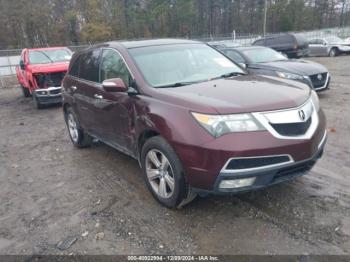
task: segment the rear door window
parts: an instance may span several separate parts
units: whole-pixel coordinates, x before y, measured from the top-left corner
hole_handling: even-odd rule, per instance
[[[92,51],[90,51],[81,55],[80,60],[79,77],[86,80],[94,82],[99,82],[99,68],[100,54],[101,50],[100,49],[96,49]]]
[[[70,67],[69,74],[70,75],[75,77],[79,77],[79,70],[80,56],[78,56],[73,62]]]

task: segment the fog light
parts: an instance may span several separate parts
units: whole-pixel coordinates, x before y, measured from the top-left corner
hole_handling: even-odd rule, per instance
[[[252,185],[255,181],[256,177],[252,177],[248,178],[239,179],[229,180],[222,180],[219,186],[221,188],[226,189],[235,188],[244,187]]]

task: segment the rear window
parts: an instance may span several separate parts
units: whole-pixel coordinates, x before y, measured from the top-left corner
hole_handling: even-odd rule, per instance
[[[294,35],[298,44],[299,45],[303,45],[308,44],[308,43],[307,39],[303,36],[301,35],[296,35],[298,34]]]
[[[264,39],[259,39],[261,40],[257,40],[252,44],[255,45],[264,45]]]
[[[75,59],[74,60],[70,66],[69,75],[77,77],[79,76],[79,70],[80,56],[79,56]]]

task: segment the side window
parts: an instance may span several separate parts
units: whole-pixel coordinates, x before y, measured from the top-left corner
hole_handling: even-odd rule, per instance
[[[254,45],[263,45],[263,39],[255,41]]]
[[[131,81],[131,76],[129,71],[124,61],[120,55],[119,54],[119,53],[111,49],[107,49],[103,50],[102,55],[100,66],[100,80],[101,82],[107,79],[117,78],[121,78],[127,86],[129,86]]]
[[[224,53],[231,59],[235,62],[238,63],[245,63],[245,61],[243,57],[237,52],[232,50],[225,50]]]
[[[278,43],[281,44],[290,44],[290,43],[295,41],[293,36],[289,35],[282,35],[279,39]]]
[[[307,42],[312,45],[315,44],[316,44],[316,40],[314,39],[310,40]]]
[[[78,56],[73,62],[70,66],[69,75],[77,77],[79,76],[79,70],[80,56]]]
[[[265,44],[265,46],[269,46],[273,45],[278,44],[281,42],[278,38],[267,38]]]
[[[80,57],[80,61],[79,76],[80,78],[94,82],[99,82],[99,67],[100,49],[97,49],[81,55]]]

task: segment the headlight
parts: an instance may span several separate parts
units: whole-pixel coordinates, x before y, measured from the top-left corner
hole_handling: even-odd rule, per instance
[[[300,80],[304,79],[304,76],[296,74],[288,73],[284,72],[280,72],[276,71],[277,76],[283,78],[295,80]]]
[[[319,111],[320,107],[319,100],[317,93],[313,90],[311,92],[311,99],[313,104],[314,104],[316,111]]]
[[[247,113],[242,114],[220,115],[211,115],[196,113],[192,112],[193,117],[197,120],[199,124],[205,128],[209,133],[215,137],[218,137],[224,134],[234,132],[242,132],[255,131],[266,130],[251,114]]]

